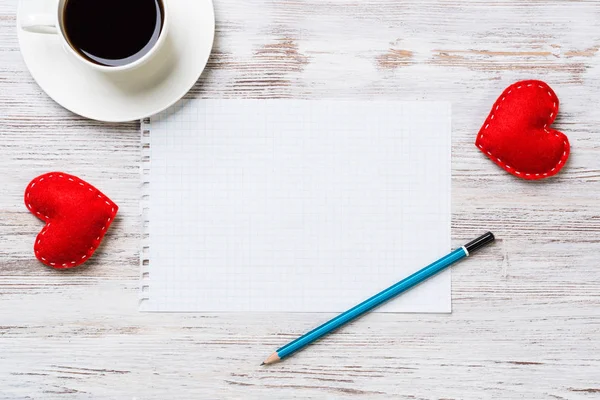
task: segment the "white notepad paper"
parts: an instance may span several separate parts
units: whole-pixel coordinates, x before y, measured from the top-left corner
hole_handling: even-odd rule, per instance
[[[143,254],[141,311],[245,311],[338,312],[347,309],[450,252],[451,129],[449,104],[438,102],[324,101],[286,100],[188,100],[142,123],[144,147],[146,237]],[[451,312],[451,278],[448,270],[379,309],[394,312]]]

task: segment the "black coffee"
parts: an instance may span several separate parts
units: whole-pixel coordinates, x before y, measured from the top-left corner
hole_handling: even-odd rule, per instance
[[[149,52],[158,40],[163,25],[164,11],[161,0],[67,0],[64,10],[64,25],[65,35],[73,48],[84,57],[97,64],[105,66],[122,66],[136,61]]]

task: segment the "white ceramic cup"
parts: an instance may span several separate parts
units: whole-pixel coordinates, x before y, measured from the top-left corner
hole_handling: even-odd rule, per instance
[[[86,58],[73,48],[67,39],[64,24],[64,10],[68,0],[58,0],[55,12],[48,14],[28,14],[23,17],[20,22],[21,29],[30,32],[41,34],[56,34],[61,42],[63,47],[67,52],[90,68],[104,72],[114,72],[134,69],[143,64],[153,57],[164,42],[168,31],[168,17],[167,4],[168,0],[161,0],[163,7],[163,21],[159,38],[154,45],[144,56],[129,63],[117,66],[108,66],[95,63]]]

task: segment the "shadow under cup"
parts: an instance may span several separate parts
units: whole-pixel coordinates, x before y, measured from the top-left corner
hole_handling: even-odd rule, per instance
[[[59,21],[62,32],[71,48],[87,61],[102,67],[123,67],[137,62],[149,54],[159,41],[164,30],[165,18],[165,8],[162,0],[62,0],[63,6]]]

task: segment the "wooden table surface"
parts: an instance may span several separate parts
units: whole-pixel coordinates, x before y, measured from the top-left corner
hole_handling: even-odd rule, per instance
[[[411,399],[600,399],[600,1],[494,0],[490,1],[216,0],[217,38],[208,67],[188,97],[257,98],[444,100],[453,102],[453,203],[452,242],[456,246],[488,229],[497,234],[497,244],[453,269],[453,311],[451,315],[372,314],[283,363],[267,368],[258,365],[273,349],[331,316],[323,314],[156,314],[138,313],[140,221],[140,123],[107,124],[83,119],[57,106],[32,80],[20,55],[16,33],[16,0],[0,0],[0,351],[0,399],[99,399],[344,398],[349,397]],[[497,168],[474,147],[475,136],[499,92],[515,80],[533,78],[549,82],[562,102],[556,128],[568,134],[573,149],[569,162],[557,177],[541,182],[523,182]],[[120,213],[98,252],[83,268],[56,272],[37,263],[32,251],[33,240],[43,224],[26,210],[21,197],[27,184],[36,175],[58,169],[81,177],[98,186],[120,206]]]

